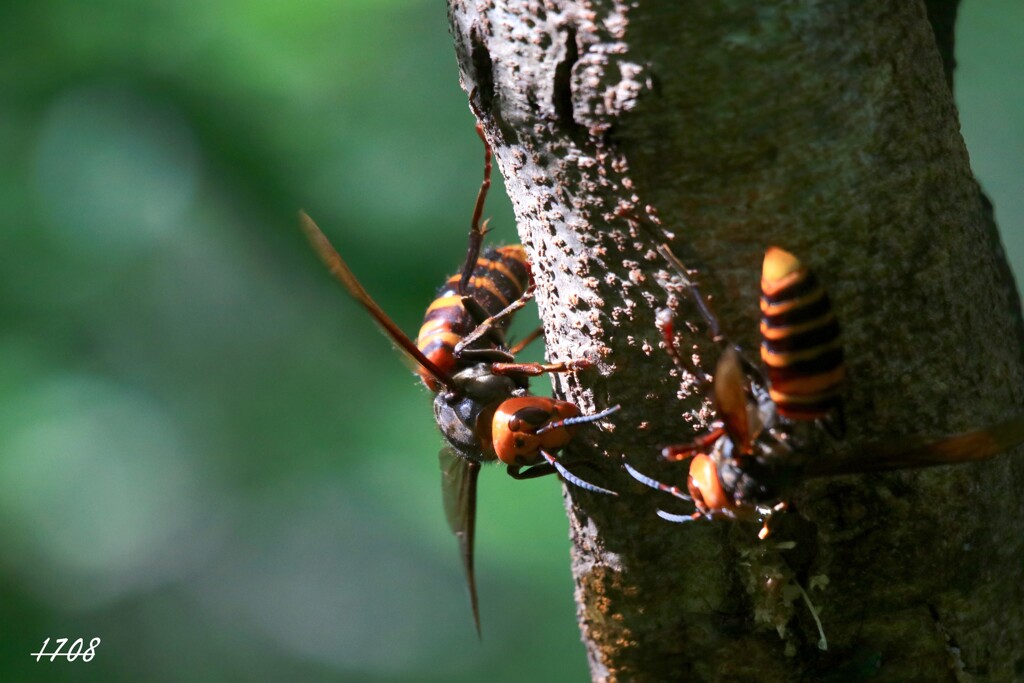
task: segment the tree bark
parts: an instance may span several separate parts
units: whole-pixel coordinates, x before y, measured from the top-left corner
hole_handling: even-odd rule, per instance
[[[909,435],[933,436],[992,424],[1020,412],[1024,395],[1020,304],[990,216],[970,169],[950,89],[952,32],[939,37],[950,58],[944,66],[923,1],[862,0],[830,3],[654,0],[449,0],[449,13],[464,87],[496,153],[533,266],[549,357],[600,359],[596,370],[555,379],[555,392],[590,410],[621,403],[612,431],[583,430],[565,458],[594,464],[586,479],[623,492],[617,499],[570,489],[568,501],[580,624],[594,681],[1010,681],[1024,678],[1024,495],[1024,460],[1006,457],[982,464],[882,475],[840,477],[804,484],[771,538],[760,542],[750,525],[724,522],[672,525],[654,515],[675,501],[634,483],[619,466],[623,458],[651,475],[683,486],[685,470],[656,459],[662,445],[690,440],[713,417],[704,395],[677,373],[659,344],[654,312],[670,304],[694,323],[693,341],[704,364],[713,369],[714,352],[655,249],[664,242],[692,269],[731,338],[756,351],[759,262],[767,245],[782,245],[811,266],[826,285],[843,328],[847,362],[845,448]],[[820,651],[818,631],[799,590],[807,591],[823,622],[829,649]],[[932,1],[932,16],[955,17],[956,3]]]

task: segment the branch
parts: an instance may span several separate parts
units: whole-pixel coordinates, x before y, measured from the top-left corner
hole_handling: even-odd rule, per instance
[[[1024,594],[1021,580],[1024,464],[1008,458],[973,466],[817,481],[803,486],[772,539],[760,543],[751,527],[727,523],[671,525],[655,517],[655,508],[671,504],[631,481],[619,466],[622,459],[668,482],[686,483],[679,467],[655,462],[660,446],[690,439],[711,416],[700,390],[677,375],[659,344],[654,312],[673,298],[656,247],[665,241],[692,268],[732,340],[756,349],[758,264],[766,246],[777,243],[811,265],[828,288],[843,327],[847,358],[848,444],[909,435],[930,436],[992,424],[1019,412],[1024,396],[1019,302],[959,134],[956,112],[924,4],[913,2],[654,2],[502,0],[449,0],[449,13],[464,86],[495,150],[533,266],[550,358],[563,361],[589,349],[603,361],[598,370],[558,381],[555,390],[588,410],[623,403],[614,432],[581,437],[568,456],[592,461],[598,473],[587,479],[624,493],[618,500],[573,490],[569,502],[580,622],[594,680],[787,681],[862,678],[877,670],[883,680],[958,680],[970,673],[1008,681],[1024,648]],[[829,651],[818,651],[818,630],[800,590],[814,602],[829,638]],[[699,332],[692,335],[698,353],[713,368],[713,350]],[[700,322],[694,311],[678,301],[679,314]]]

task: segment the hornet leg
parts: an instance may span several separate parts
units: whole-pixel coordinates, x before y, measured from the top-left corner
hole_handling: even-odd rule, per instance
[[[480,223],[486,198],[491,182],[491,150],[483,133],[482,125],[477,123],[476,130],[484,145],[484,177],[478,192],[471,223],[466,261],[463,268],[458,290],[460,294],[465,295],[468,284],[476,265],[486,228],[486,223],[481,227]]]
[[[519,310],[533,297],[535,286],[531,284],[520,297],[493,316],[488,316],[485,310],[472,296],[464,295],[462,301],[464,307],[477,324],[476,328],[462,339],[455,348],[454,353],[458,355],[482,336],[489,335],[493,340],[496,333],[500,338],[495,341],[504,346],[504,334],[495,325]]]
[[[565,361],[552,364],[530,363],[494,363],[490,370],[497,375],[504,375],[517,374],[529,376],[538,376],[545,373],[571,372],[586,369],[592,366],[591,361],[584,359],[572,361]]]

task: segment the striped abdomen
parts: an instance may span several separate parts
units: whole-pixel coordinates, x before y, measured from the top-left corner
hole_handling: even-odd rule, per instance
[[[529,285],[530,275],[524,248],[520,245],[510,245],[494,249],[489,249],[478,259],[468,286],[468,292],[491,317],[520,297]],[[460,340],[477,326],[463,306],[458,291],[461,272],[448,279],[436,298],[429,306],[417,338],[417,346],[428,358],[446,372],[453,373],[457,363],[453,351]],[[437,391],[436,382],[431,375],[420,370],[420,375],[430,389]],[[508,326],[509,319],[505,318],[496,325],[500,330]]]
[[[761,283],[762,293],[761,302],[762,318],[760,328],[762,337],[761,356],[768,370],[771,397],[780,415],[793,419],[806,420],[822,418],[838,405],[841,386],[844,376],[843,353],[838,326],[827,294],[816,278],[795,256],[777,247],[770,247],[765,254]]]

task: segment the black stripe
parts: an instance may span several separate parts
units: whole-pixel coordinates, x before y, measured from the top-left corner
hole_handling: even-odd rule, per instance
[[[485,288],[473,286],[472,283],[468,289],[468,293],[480,304],[483,309],[487,312],[488,316],[492,316],[501,311],[507,305]],[[507,318],[504,322],[507,324]]]
[[[824,397],[820,400],[808,403],[792,403],[784,400],[776,402],[776,406],[779,411],[784,413],[789,412],[808,415],[812,417],[817,417],[827,413],[841,404],[841,400],[839,395],[830,395]]]
[[[428,338],[440,333],[451,333],[463,337],[473,328],[469,315],[461,305],[451,305],[429,311],[424,317],[423,324],[441,319],[445,324],[431,332]]]
[[[464,308],[460,305],[452,305],[428,311],[424,318],[424,324],[431,321],[439,320],[443,320],[453,327],[465,322],[468,316]]]
[[[521,284],[512,281],[499,271],[488,268],[484,265],[479,265],[474,269],[473,277],[486,279],[493,284],[509,304],[519,298],[526,289]],[[493,315],[501,311],[507,305],[485,288],[474,284],[471,280],[467,288],[467,294],[473,297],[489,315]],[[510,258],[499,258],[497,252],[492,249],[482,257],[494,261],[498,261],[508,266],[512,265],[519,266],[512,272],[520,274],[525,272],[520,263]],[[460,296],[458,289],[458,278],[453,282],[447,282],[439,289],[434,300],[449,296]]]
[[[507,305],[485,288],[475,285],[471,280],[467,288],[467,294],[477,301],[486,312],[489,317],[501,311]],[[447,284],[439,291],[435,300],[448,296],[452,296],[459,297],[460,295],[457,290],[458,282]],[[509,303],[516,299],[520,293],[508,298],[507,292],[503,291],[499,288],[503,296],[507,298]],[[488,280],[493,282],[493,278],[487,277]],[[463,333],[468,333],[468,329]]]
[[[516,278],[521,289],[524,290],[529,284],[529,271],[526,263],[515,258],[501,254],[496,248],[491,248],[485,251],[484,257],[493,260],[499,261],[507,267],[513,274]]]
[[[810,359],[795,362],[782,367],[768,367],[769,375],[773,384],[782,383],[788,380],[813,377],[835,370],[843,364],[844,353],[842,348],[837,348]]]
[[[492,283],[495,288],[510,303],[519,298],[524,290],[501,273],[481,266],[474,270],[473,278],[482,278]],[[474,297],[487,311],[490,316],[496,313],[506,306],[485,287],[479,286],[471,280],[467,287],[467,294]],[[460,296],[458,289],[458,282],[446,283],[438,292],[434,300],[448,296]]]
[[[811,293],[818,287],[818,281],[812,272],[805,271],[804,275],[799,280],[770,296],[765,293],[762,288],[762,295],[765,300],[771,303],[778,303],[801,297]]]
[[[434,339],[437,335],[436,333],[429,335],[428,339],[431,339],[425,346],[419,347],[423,354],[428,356],[436,350],[443,349],[450,351],[454,351],[454,346],[444,340]]]
[[[763,314],[762,319],[770,329],[805,323],[823,317],[831,311],[831,306],[828,295],[824,295],[819,299],[786,312],[771,315]]]
[[[529,284],[529,272],[524,262],[510,256],[504,255],[497,250],[492,248],[486,251],[482,258],[502,264],[511,274],[514,280],[499,271],[488,269],[484,271],[495,274],[500,280],[495,281],[503,295],[507,293],[515,292],[514,296],[510,296],[510,301],[519,297]],[[478,266],[474,274],[481,274],[482,267]],[[506,282],[510,289],[506,289]]]
[[[763,339],[762,346],[773,354],[801,351],[808,351],[816,347],[821,346],[838,339],[840,333],[838,323],[834,320],[820,327],[816,327],[800,333],[792,334],[780,339],[775,340]]]
[[[491,269],[484,266],[478,266],[474,272],[474,276],[483,278],[491,282],[495,287],[510,303],[521,296],[523,291],[519,286],[519,284],[496,269]]]

